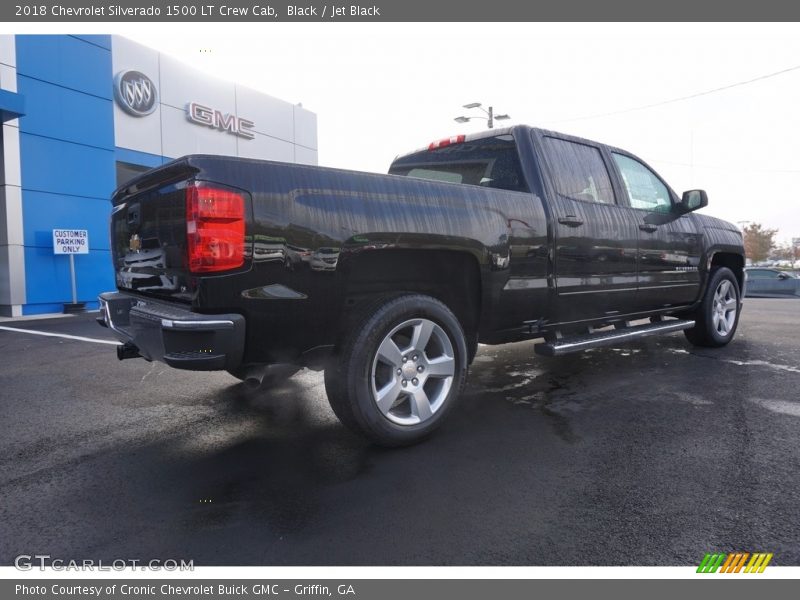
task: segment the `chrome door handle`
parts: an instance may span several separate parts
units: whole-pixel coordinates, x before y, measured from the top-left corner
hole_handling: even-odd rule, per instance
[[[574,215],[566,215],[568,216],[558,218],[558,222],[561,224],[572,227],[577,227],[583,225],[583,221],[579,219]]]

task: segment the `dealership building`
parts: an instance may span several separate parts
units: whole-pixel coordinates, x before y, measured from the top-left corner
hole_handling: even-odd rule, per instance
[[[13,316],[59,312],[73,299],[69,256],[54,253],[54,231],[86,232],[88,253],[73,254],[77,299],[93,309],[98,293],[115,288],[109,248],[110,195],[117,186],[140,172],[186,154],[208,153],[310,164],[317,164],[317,115],[301,107],[234,83],[213,79],[171,57],[118,36],[0,35],[0,114],[2,118],[0,202],[0,316]]]

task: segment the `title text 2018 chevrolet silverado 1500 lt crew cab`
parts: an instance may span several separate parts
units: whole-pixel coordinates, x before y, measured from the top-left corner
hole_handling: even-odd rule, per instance
[[[340,421],[386,446],[413,443],[436,428],[455,404],[478,345],[542,338],[535,351],[550,356],[648,335],[683,330],[691,344],[722,347],[734,337],[741,308],[744,256],[741,232],[728,222],[692,212],[707,205],[706,193],[696,189],[678,197],[655,171],[629,152],[595,142],[523,126],[442,140],[393,161],[389,175],[217,156],[188,155],[139,176],[114,192],[110,234],[118,291],[101,294],[102,319],[124,344],[118,348],[119,358],[143,357],[185,370],[225,370],[242,379],[258,383],[280,364],[325,369],[326,394]]]

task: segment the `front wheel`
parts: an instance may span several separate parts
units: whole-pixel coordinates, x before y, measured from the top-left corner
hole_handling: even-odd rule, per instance
[[[398,446],[416,443],[437,428],[456,401],[463,387],[467,370],[467,347],[462,326],[446,305],[431,297],[418,294],[406,294],[399,296],[377,299],[364,305],[354,312],[331,363],[325,371],[326,390],[332,409],[343,423],[381,445]]]
[[[720,347],[729,343],[733,338],[738,325],[741,307],[739,286],[735,276],[731,270],[725,267],[718,267],[711,272],[705,294],[701,303],[694,315],[696,323],[694,327],[684,331],[686,337],[692,344],[707,347]]]

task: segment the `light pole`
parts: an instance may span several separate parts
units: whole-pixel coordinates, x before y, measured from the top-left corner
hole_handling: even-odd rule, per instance
[[[454,120],[459,123],[466,123],[474,119],[482,119],[487,120],[488,128],[491,129],[494,127],[494,120],[506,120],[511,117],[507,114],[495,115],[492,105],[488,107],[488,110],[483,108],[481,103],[476,103],[463,104],[463,108],[469,109],[473,109],[477,108],[484,112],[487,116],[471,116],[473,117],[462,116],[456,117]]]

